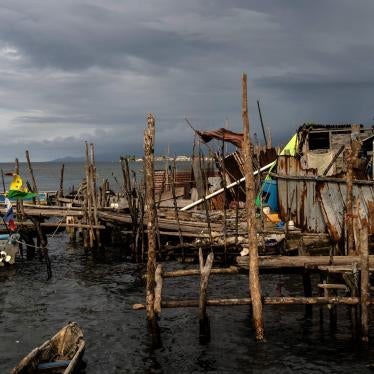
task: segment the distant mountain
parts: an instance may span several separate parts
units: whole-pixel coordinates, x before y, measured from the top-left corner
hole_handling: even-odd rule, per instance
[[[68,156],[64,157],[48,161],[49,162],[82,162],[85,160],[81,157],[75,157]]]
[[[120,157],[121,156],[117,156],[110,154],[106,154],[102,153],[104,154],[99,154],[95,155],[95,160],[99,162],[112,162],[119,161]],[[63,157],[51,160],[48,162],[60,162],[58,163],[65,162],[67,163],[72,162],[84,162],[86,158],[80,157],[64,156],[66,157]]]

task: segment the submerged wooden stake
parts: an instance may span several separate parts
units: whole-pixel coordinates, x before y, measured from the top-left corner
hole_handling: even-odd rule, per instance
[[[204,260],[202,250],[203,249],[199,248],[199,259],[201,279],[200,280],[200,287],[199,310],[199,317],[200,335],[200,339],[209,340],[210,336],[210,326],[209,319],[206,312],[207,290],[208,283],[211,269],[213,264],[214,256],[213,252],[210,252],[205,263]]]
[[[246,198],[247,227],[248,229],[249,261],[249,283],[250,295],[252,300],[253,322],[255,330],[256,338],[259,342],[264,340],[264,328],[262,312],[261,289],[259,277],[258,247],[257,243],[256,222],[255,191],[255,183],[253,175],[252,153],[251,151],[250,132],[247,99],[247,75],[243,73],[242,82],[242,109],[243,131],[243,144],[242,148],[244,155],[244,162]]]
[[[156,268],[155,275],[155,284],[156,282],[155,291],[154,310],[157,315],[160,315],[161,313],[162,290],[163,284],[162,269],[162,265],[158,264]]]

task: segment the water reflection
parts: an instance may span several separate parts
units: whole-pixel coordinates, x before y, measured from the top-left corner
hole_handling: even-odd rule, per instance
[[[196,373],[200,372],[307,373],[325,372],[332,373],[369,373],[368,364],[374,355],[372,329],[369,347],[363,348],[351,339],[351,320],[347,318],[350,310],[345,307],[337,307],[337,327],[331,334],[327,308],[323,308],[323,323],[320,323],[319,307],[314,307],[311,314],[306,314],[305,306],[264,306],[266,344],[255,343],[250,318],[250,306],[208,308],[211,328],[211,341],[205,345],[199,345],[199,325],[196,308],[176,309],[163,309],[159,323],[163,347],[154,349],[146,328],[145,311],[132,311],[132,304],[144,301],[144,284],[139,274],[141,266],[124,262],[120,248],[111,248],[104,254],[85,253],[79,245],[68,244],[65,235],[59,234],[48,242],[54,278],[46,282],[45,264],[36,260],[19,262],[15,268],[0,272],[0,327],[1,331],[0,348],[0,372],[5,373],[26,353],[52,335],[68,320],[75,320],[84,328],[87,344],[85,356],[88,373]],[[233,276],[215,276],[209,281],[208,297],[247,297],[247,275]],[[282,295],[294,295],[303,293],[300,276],[294,275],[275,276],[267,274],[262,276],[263,295],[275,295],[280,284]],[[164,298],[194,298],[198,296],[199,277],[166,279],[164,285]],[[167,263],[164,269],[185,268],[183,264]]]

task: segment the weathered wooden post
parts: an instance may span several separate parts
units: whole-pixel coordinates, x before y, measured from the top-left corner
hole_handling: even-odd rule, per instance
[[[214,256],[213,252],[210,252],[207,257],[206,262],[204,262],[203,254],[201,248],[199,248],[199,262],[201,278],[200,279],[200,286],[199,309],[199,326],[200,334],[199,332],[200,342],[204,343],[210,341],[210,324],[209,319],[206,312],[207,292],[207,288],[210,274],[211,270],[213,264]]]
[[[156,268],[155,275],[155,292],[154,309],[155,313],[159,316],[161,313],[162,290],[163,286],[162,269],[162,265],[158,264]]]
[[[351,140],[351,147],[346,151],[347,173],[346,171],[347,191],[346,213],[347,235],[347,251],[348,255],[356,255],[359,253],[355,250],[354,239],[353,216],[353,201],[354,197],[353,190],[353,168],[356,163],[357,159],[358,152],[360,147],[360,142],[357,140]]]
[[[369,289],[369,264],[368,241],[368,227],[367,222],[362,222],[361,229],[359,232],[360,254],[361,276],[361,337],[364,342],[368,342],[368,327],[369,313],[368,309]]]
[[[34,193],[38,193],[38,191],[36,181],[34,175],[32,166],[29,155],[29,151],[27,149],[25,152],[28,165],[28,166],[32,181],[32,188]]]
[[[253,173],[252,154],[251,150],[250,133],[249,120],[247,102],[247,75],[243,73],[242,80],[242,109],[243,131],[243,146],[245,179],[246,199],[247,222],[248,232],[249,262],[249,283],[250,295],[252,300],[253,322],[257,341],[264,341],[264,328],[262,312],[261,289],[259,277],[258,248],[257,240],[255,196],[255,185]]]
[[[180,224],[178,208],[177,201],[175,185],[176,167],[176,158],[174,157],[173,161],[173,165],[171,181],[171,189],[173,198],[173,202],[175,218],[178,228],[178,232],[180,244],[182,248],[182,262],[186,261],[185,260],[185,253],[184,249],[183,236]]]
[[[98,200],[97,195],[96,172],[95,153],[94,149],[94,145],[92,142],[90,145],[90,165],[91,173],[90,171],[91,181],[90,179],[91,186],[90,191],[91,189],[91,194],[93,210],[93,220],[95,225],[98,226],[99,224],[98,216],[97,212]],[[95,245],[99,248],[103,247],[102,246],[102,245],[100,237],[100,230],[96,228],[95,233]]]
[[[58,198],[63,198],[64,196],[64,186],[63,188],[64,182],[64,162],[61,167],[60,176],[60,181],[59,185]],[[62,206],[63,205],[62,201],[59,201],[58,205]]]
[[[159,345],[159,330],[157,320],[157,315],[154,309],[155,295],[155,282],[156,260],[156,234],[155,227],[156,223],[155,206],[154,173],[154,149],[155,127],[155,119],[152,114],[148,114],[147,119],[147,127],[144,133],[144,163],[145,185],[145,194],[147,218],[148,255],[147,268],[146,297],[146,309],[148,325],[154,345]]]
[[[346,229],[347,235],[347,248],[346,253],[349,255],[355,255],[354,244],[354,240],[353,217],[353,160],[352,148],[346,150],[346,163],[347,167],[346,176],[347,191],[346,202],[346,223],[347,231]]]

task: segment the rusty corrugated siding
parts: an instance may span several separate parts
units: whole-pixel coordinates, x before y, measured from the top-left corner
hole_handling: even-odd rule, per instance
[[[344,232],[344,220],[346,196],[347,192],[345,181],[341,179],[331,178],[317,177],[312,170],[306,170],[302,168],[299,160],[293,157],[287,156],[280,156],[278,160],[277,176],[278,190],[278,202],[280,210],[280,215],[283,220],[291,219],[295,221],[295,225],[306,231],[320,233],[327,231],[334,240],[339,241]],[[355,181],[353,188],[354,201],[357,200],[359,204],[359,213],[361,219],[369,219],[371,205],[374,200],[374,183],[369,181]]]

